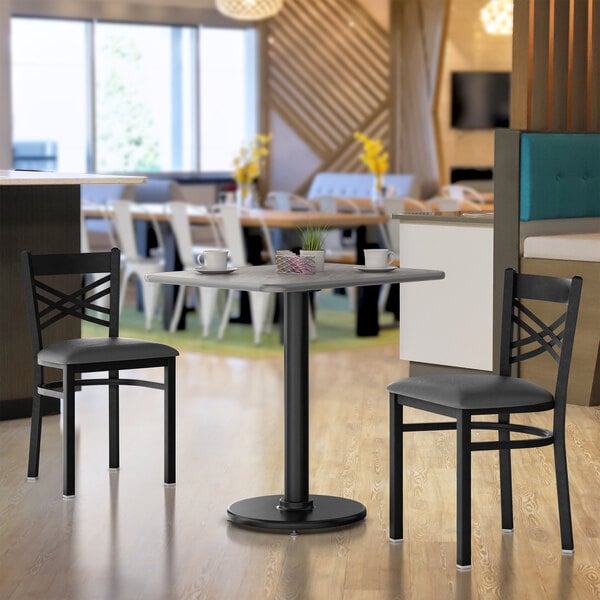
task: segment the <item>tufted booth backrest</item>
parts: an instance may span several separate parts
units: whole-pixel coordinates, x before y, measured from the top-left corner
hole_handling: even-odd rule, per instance
[[[374,176],[370,174],[360,173],[322,172],[315,176],[308,191],[307,198],[312,199],[321,196],[332,196],[354,198],[371,198],[373,189]],[[406,196],[416,198],[420,198],[421,188],[420,183],[416,175],[402,174],[387,174],[384,178],[384,184],[388,189],[393,188],[395,196]]]
[[[520,189],[520,221],[591,217],[600,217],[600,133],[527,133],[523,132],[521,136]]]

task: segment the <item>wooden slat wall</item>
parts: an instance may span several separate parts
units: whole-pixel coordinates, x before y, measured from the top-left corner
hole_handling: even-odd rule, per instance
[[[319,167],[310,169],[295,191],[302,194],[306,191],[315,173],[321,171],[365,171],[358,158],[360,147],[353,137],[355,131],[360,130],[372,137],[382,138],[386,147],[390,148],[390,58],[389,35],[371,16],[365,8],[354,0],[321,0],[317,2],[302,0],[286,0],[283,10],[266,25],[264,32],[266,38],[265,83],[267,119],[273,110],[319,159]],[[273,144],[286,144],[285,140],[274,140]]]
[[[597,0],[515,0],[514,8],[513,57],[513,77],[511,107],[511,128],[526,129],[560,131],[599,131],[600,126],[600,4]]]

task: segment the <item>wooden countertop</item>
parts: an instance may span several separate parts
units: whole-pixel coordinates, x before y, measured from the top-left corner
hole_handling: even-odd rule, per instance
[[[132,176],[89,174],[25,171],[0,170],[0,186],[61,185],[102,184],[138,184],[145,183],[147,179],[145,176]]]
[[[392,215],[392,219],[408,222],[440,223],[453,224],[464,224],[466,223],[474,225],[492,225],[494,220],[494,216],[493,212],[477,211],[470,212],[460,211],[445,211],[437,212],[419,213],[400,213]]]

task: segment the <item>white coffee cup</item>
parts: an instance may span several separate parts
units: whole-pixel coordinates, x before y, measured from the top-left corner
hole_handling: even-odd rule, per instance
[[[227,250],[219,249],[206,249],[197,258],[198,264],[208,270],[226,270],[229,252]]]
[[[390,266],[394,256],[393,252],[388,249],[377,248],[377,249],[364,249],[365,263],[365,267],[373,269],[384,269]]]

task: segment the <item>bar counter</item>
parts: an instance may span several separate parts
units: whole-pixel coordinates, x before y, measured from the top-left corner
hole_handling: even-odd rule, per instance
[[[78,252],[80,248],[80,185],[85,184],[138,184],[147,181],[144,177],[74,174],[0,170],[0,271],[2,279],[0,301],[0,420],[31,416],[32,372],[32,354],[24,301],[20,253],[26,249],[36,253],[59,252]],[[59,412],[58,400],[47,398],[45,402],[45,413]],[[78,337],[79,330],[66,327],[57,335],[63,337]]]

